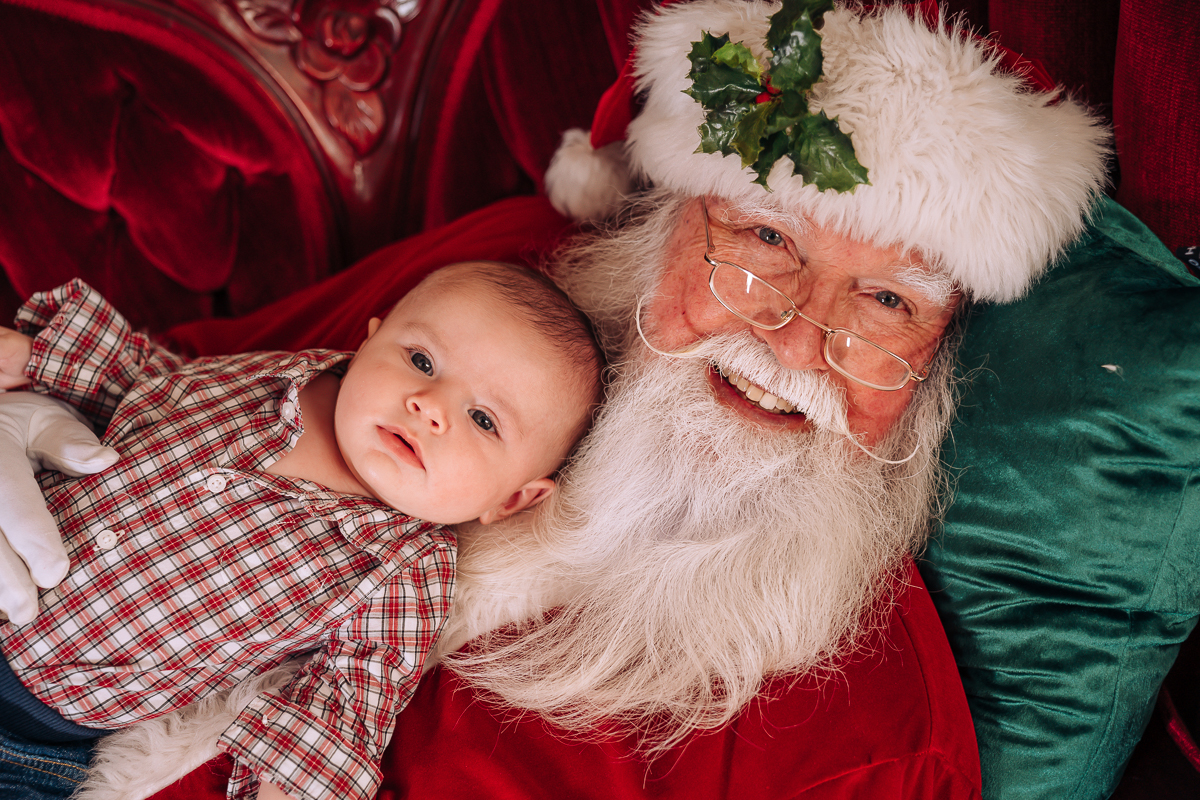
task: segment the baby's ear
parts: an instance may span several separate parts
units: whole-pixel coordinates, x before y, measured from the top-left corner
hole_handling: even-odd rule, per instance
[[[551,495],[555,488],[555,483],[553,479],[547,477],[533,480],[526,484],[511,495],[504,502],[480,515],[479,523],[485,525],[504,519],[538,504]]]

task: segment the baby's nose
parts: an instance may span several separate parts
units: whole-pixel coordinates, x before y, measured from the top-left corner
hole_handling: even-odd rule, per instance
[[[433,433],[438,434],[444,433],[448,428],[448,419],[441,405],[432,394],[413,394],[408,400],[406,404],[410,413],[425,420]]]

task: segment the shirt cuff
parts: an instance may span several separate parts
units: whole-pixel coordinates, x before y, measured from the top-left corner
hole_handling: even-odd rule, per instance
[[[236,765],[230,784],[230,797],[253,797],[259,785],[242,768],[249,769],[257,778],[274,784],[287,793],[305,800],[328,800],[334,798],[349,800],[372,800],[383,778],[378,765],[350,746],[339,733],[320,718],[273,695],[260,695],[252,700],[219,739],[218,747],[234,757]]]
[[[86,415],[102,431],[142,369],[135,359],[144,347],[125,319],[94,289],[78,278],[57,288],[32,295],[18,311],[14,323],[16,329],[33,337],[30,359],[24,373],[34,384],[34,389],[48,390],[51,394],[72,404]]]

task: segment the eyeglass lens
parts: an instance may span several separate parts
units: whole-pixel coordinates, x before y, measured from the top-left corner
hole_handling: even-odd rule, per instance
[[[719,261],[713,271],[710,281],[713,290],[724,304],[736,313],[754,324],[771,329],[781,327],[794,315],[794,305],[790,299],[769,284],[737,266]]]
[[[889,389],[901,388],[908,381],[910,374],[908,365],[877,345],[849,331],[835,330],[828,338],[826,345],[826,357],[847,374],[876,388]]]
[[[719,301],[732,311],[753,324],[768,329],[778,329],[794,317],[796,310],[790,298],[750,272],[728,262],[716,262],[710,278],[710,284]],[[831,364],[850,377],[873,387],[888,390],[901,388],[910,378],[910,368],[905,362],[880,346],[849,331],[839,329],[828,333],[825,345],[825,354]]]

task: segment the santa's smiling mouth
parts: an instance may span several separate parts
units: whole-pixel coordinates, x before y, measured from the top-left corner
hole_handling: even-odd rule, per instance
[[[795,406],[785,400],[777,397],[739,374],[714,362],[710,362],[710,367],[715,371],[720,374],[726,383],[733,388],[740,397],[766,411],[779,415],[796,414]]]

